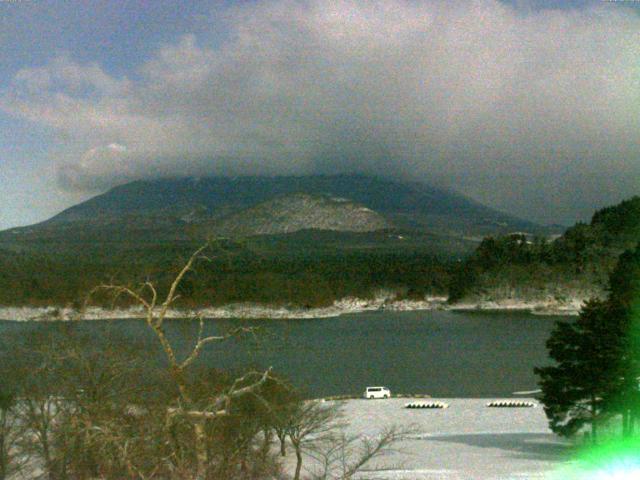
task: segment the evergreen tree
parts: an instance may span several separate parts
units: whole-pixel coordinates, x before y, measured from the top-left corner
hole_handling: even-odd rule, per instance
[[[611,399],[612,403],[622,415],[623,425],[623,435],[628,436],[633,433],[635,423],[639,416],[640,396],[638,392],[640,372],[640,245],[634,249],[624,252],[620,257],[616,267],[610,277],[610,292],[608,302],[612,317],[616,318],[620,326],[621,346],[617,367],[617,372],[622,384],[618,391],[612,392]]]
[[[637,316],[640,308],[640,243],[635,249],[626,251],[620,256],[617,265],[610,277],[610,294],[609,299],[611,303],[616,305],[624,310],[629,318],[634,315]]]
[[[584,305],[577,321],[557,323],[547,343],[550,356],[557,365],[534,369],[540,377],[539,383],[542,389],[542,400],[552,431],[569,437],[587,424],[591,425],[592,440],[596,442],[598,421],[616,414],[622,415],[623,432],[625,436],[632,434],[639,407],[638,380],[640,368],[640,247],[621,255],[617,265],[610,277],[610,293],[606,300],[591,300]]]
[[[619,329],[611,320],[610,308],[607,302],[599,300],[591,300],[584,305],[577,321],[565,322],[557,322],[547,344],[550,355],[555,361],[557,365],[534,369],[540,377],[540,385],[542,389],[542,400],[552,431],[564,436],[571,436],[585,425],[590,425],[592,441],[597,440],[597,424],[611,413],[609,408],[611,393],[620,390],[620,380],[616,373],[620,353],[623,346]]]

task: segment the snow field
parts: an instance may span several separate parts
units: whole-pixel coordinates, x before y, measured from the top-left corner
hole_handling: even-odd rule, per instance
[[[569,442],[559,438],[550,431],[542,408],[490,408],[486,406],[491,399],[429,399],[435,402],[440,401],[449,405],[447,409],[405,409],[406,399],[393,398],[386,400],[351,400],[344,402],[344,420],[349,423],[347,434],[374,437],[383,429],[395,425],[401,428],[412,430],[406,439],[394,446],[392,452],[374,460],[359,474],[358,479],[387,480],[477,480],[536,479],[546,478],[554,470],[569,462],[572,446]],[[534,402],[533,398],[521,400]],[[306,458],[308,468],[311,460]]]

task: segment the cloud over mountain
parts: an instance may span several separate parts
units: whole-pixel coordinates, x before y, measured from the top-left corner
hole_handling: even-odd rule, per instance
[[[553,184],[571,182],[572,172],[579,172],[582,179],[603,176],[640,177],[640,16],[630,9],[604,3],[581,9],[522,11],[494,0],[413,2],[397,0],[363,2],[352,0],[294,2],[275,0],[216,11],[216,21],[223,17],[228,34],[222,44],[188,34],[174,44],[166,44],[126,77],[112,75],[96,63],[79,63],[67,56],[58,56],[45,65],[19,70],[0,98],[0,109],[55,129],[68,139],[68,149],[55,153],[61,183],[68,189],[95,191],[132,179],[169,175],[313,173],[352,171],[465,185],[478,194],[478,185],[491,184],[496,172],[518,183],[533,179],[542,193]],[[515,195],[511,189],[497,185],[492,193],[497,203]]]

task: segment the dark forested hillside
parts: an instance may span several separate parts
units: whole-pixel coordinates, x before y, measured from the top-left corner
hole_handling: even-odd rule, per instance
[[[405,297],[419,298],[427,294],[446,294],[449,272],[447,256],[442,254],[445,247],[462,249],[463,245],[444,245],[433,250],[433,240],[421,235],[384,232],[370,233],[351,233],[312,231],[302,231],[294,234],[253,237],[238,243],[230,241],[216,243],[211,251],[212,261],[201,261],[182,283],[180,305],[189,307],[244,302],[310,307],[325,306],[345,296],[372,297],[381,289],[392,290]],[[144,243],[136,246],[122,243],[88,245],[72,244],[67,248],[60,246],[48,253],[43,245],[37,250],[0,250],[0,305],[12,306],[80,305],[89,291],[100,283],[115,282],[134,286],[149,279],[164,291],[185,260],[200,245],[192,240],[156,244]]]
[[[576,292],[586,295],[604,293],[608,277],[621,253],[636,246],[640,240],[640,197],[636,196],[619,204],[597,211],[589,224],[579,223],[569,229],[561,236],[553,241],[521,235],[511,235],[485,239],[470,258],[460,266],[450,285],[452,301],[509,295],[516,296],[528,296],[569,295]]]

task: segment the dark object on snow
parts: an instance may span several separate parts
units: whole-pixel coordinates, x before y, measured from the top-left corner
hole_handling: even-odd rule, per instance
[[[511,408],[535,408],[536,406],[535,402],[519,401],[494,401],[487,404],[487,407]]]
[[[441,409],[448,408],[448,404],[441,402],[413,402],[405,404],[405,408],[412,409]]]

